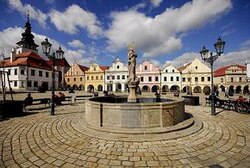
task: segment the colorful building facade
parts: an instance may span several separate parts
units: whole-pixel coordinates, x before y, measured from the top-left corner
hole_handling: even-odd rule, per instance
[[[225,89],[228,89],[229,93],[249,93],[249,82],[247,82],[246,77],[246,66],[236,64],[232,64],[232,65],[227,66],[217,69],[214,73],[214,82],[217,87],[222,91],[225,91]]]
[[[182,86],[182,91],[190,94],[195,93],[202,93],[202,92],[207,94],[210,92],[211,80],[211,70],[207,65],[203,63],[198,59],[194,59],[192,62],[185,65],[177,69],[180,71],[182,79],[181,88]]]
[[[105,90],[111,92],[125,92],[127,88],[127,82],[128,72],[128,68],[121,60],[117,58],[113,63],[105,72]]]
[[[139,64],[136,70],[136,74],[137,78],[139,78],[140,83],[139,84],[140,91],[145,92],[157,92],[161,87],[161,81],[160,72],[159,68],[158,68],[154,65],[148,61],[144,61],[143,63]]]
[[[165,67],[161,72],[161,84],[162,92],[175,91],[180,91],[181,87],[182,89],[181,80],[181,76],[179,70],[174,67],[175,66],[169,65]]]
[[[85,90],[85,71],[86,71],[90,68],[77,64],[78,63],[73,63],[69,70],[65,73],[65,79],[67,87],[68,88],[72,88],[76,90],[77,89],[81,90]]]
[[[102,91],[104,90],[105,80],[105,72],[108,68],[108,66],[100,66],[97,64],[93,64],[91,65],[90,65],[89,69],[85,71],[85,91],[92,92],[98,91]]]

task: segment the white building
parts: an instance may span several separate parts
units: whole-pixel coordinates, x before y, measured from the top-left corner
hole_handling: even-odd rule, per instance
[[[22,34],[21,41],[17,42],[17,47],[13,49],[9,57],[2,60],[0,65],[2,74],[1,72],[0,79],[4,82],[0,82],[2,86],[3,84],[6,88],[10,88],[9,87],[7,76],[7,72],[8,74],[11,88],[15,90],[38,90],[42,85],[45,90],[51,89],[52,83],[52,70],[51,61],[45,59],[38,55],[37,50],[38,45],[34,41],[34,37],[31,31],[31,25],[29,22],[29,16],[25,25],[25,30]],[[56,70],[55,75],[55,87],[57,88],[61,83],[59,79],[64,79],[64,77],[60,75],[59,71]],[[56,63],[56,69],[60,67]]]
[[[113,63],[105,72],[105,89],[106,91],[121,92],[125,92],[127,87],[127,83],[128,69],[126,65],[123,62],[122,63],[118,57]]]
[[[246,79],[249,83],[250,81],[250,60],[248,61],[246,61],[246,66],[247,70]]]
[[[176,90],[180,91],[180,88],[182,88],[181,83],[181,75],[179,71],[172,65],[169,65],[167,66],[162,70],[161,75],[161,80],[162,92],[174,91]]]

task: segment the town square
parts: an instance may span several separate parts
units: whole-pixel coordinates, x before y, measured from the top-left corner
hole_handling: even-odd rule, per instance
[[[167,0],[123,1],[81,0],[71,1],[45,0],[42,4],[27,0],[8,0],[0,2],[2,11],[0,18],[0,137],[0,167],[150,167],[196,167],[221,168],[234,167],[241,168],[250,167],[250,55],[250,39],[247,19],[250,15],[250,2],[243,0],[238,1],[228,0],[193,0],[173,1]]]

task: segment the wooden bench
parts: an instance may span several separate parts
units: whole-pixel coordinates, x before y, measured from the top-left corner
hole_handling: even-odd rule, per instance
[[[78,95],[75,97],[75,101],[80,100],[85,100],[89,98],[93,97],[93,95]]]
[[[211,101],[207,96],[205,99],[205,107],[208,103],[209,107],[211,105]]]
[[[46,107],[47,103],[50,107],[50,98],[36,98],[38,99],[33,99],[33,103],[29,105],[25,105],[27,106],[36,105],[44,104]]]
[[[39,105],[44,104],[46,108],[46,106],[47,104],[50,108],[50,102],[51,102],[50,98],[35,98],[37,99],[33,99],[32,104],[26,104],[24,100],[23,105],[23,110],[26,111],[26,107],[28,106]]]
[[[69,104],[73,103],[72,102],[72,96],[65,96],[64,100],[61,100],[61,102],[67,102]]]

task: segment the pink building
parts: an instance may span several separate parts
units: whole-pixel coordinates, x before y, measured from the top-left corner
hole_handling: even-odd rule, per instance
[[[136,70],[137,79],[138,77],[140,81],[140,82],[139,86],[141,91],[144,92],[155,92],[161,88],[160,71],[156,66],[151,63],[147,61],[145,61],[141,64],[139,64]]]

